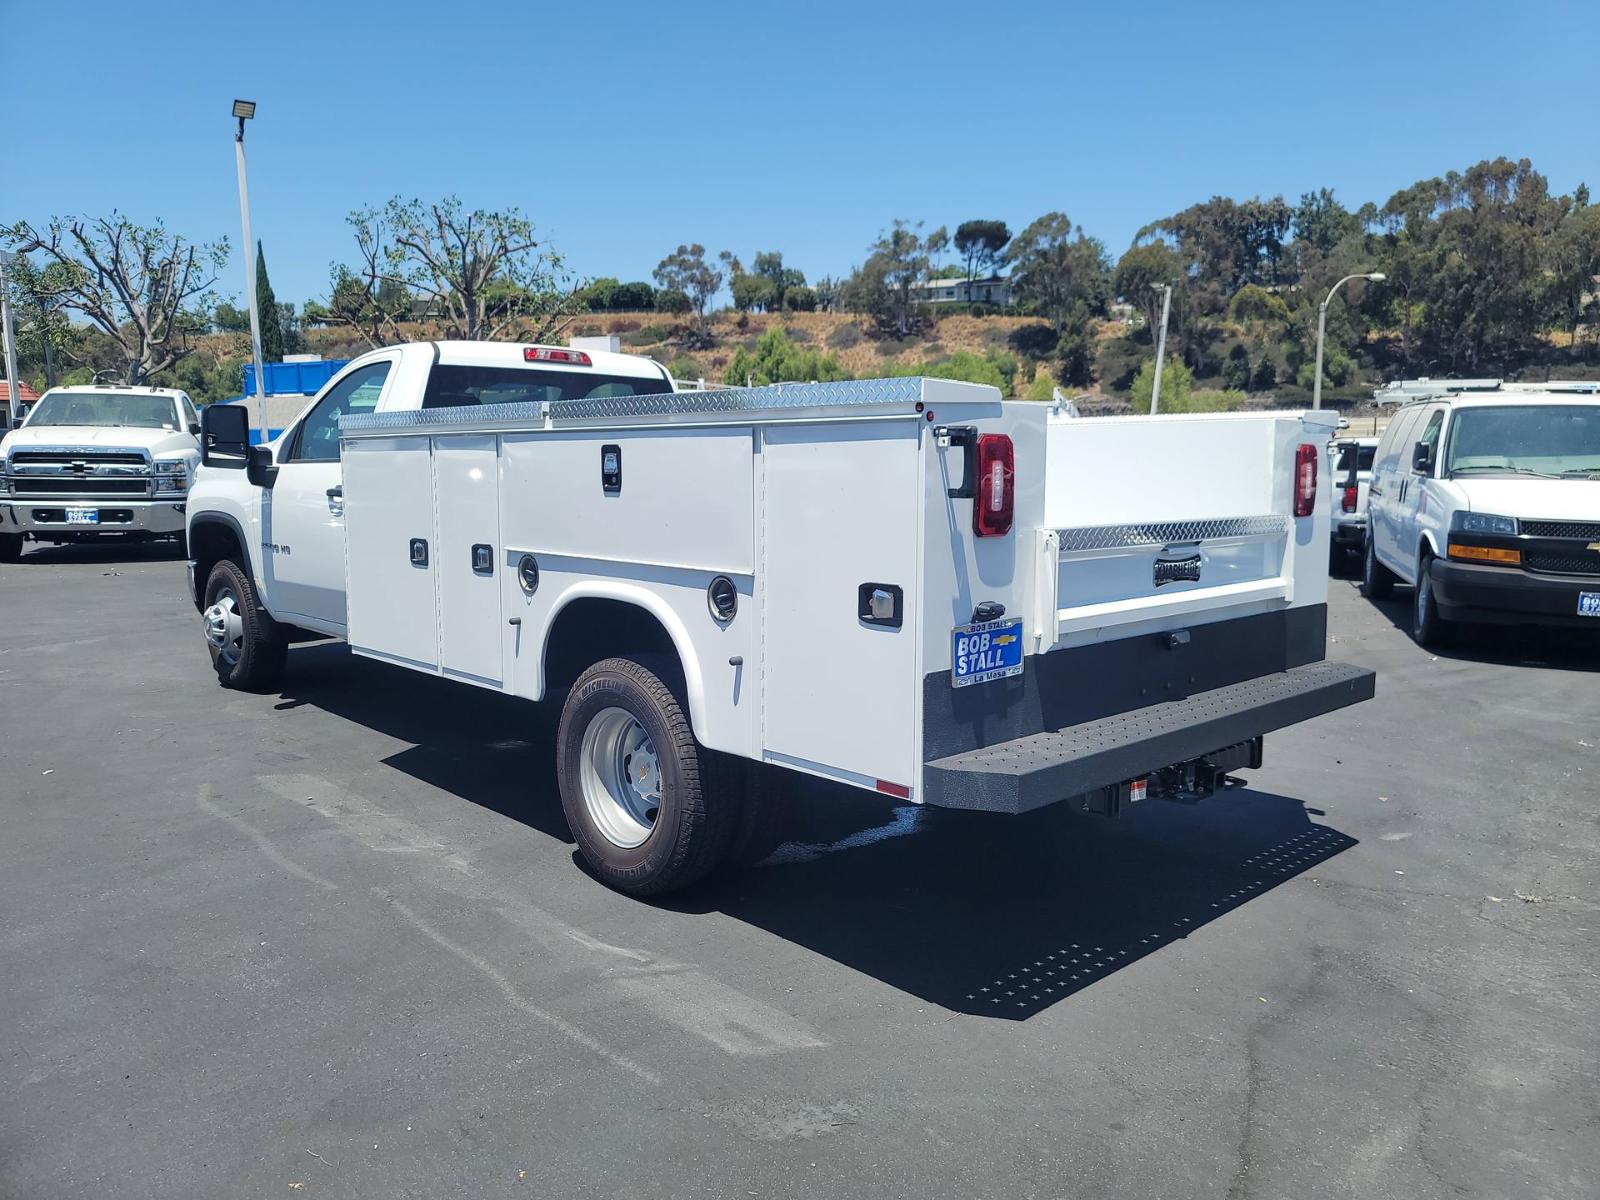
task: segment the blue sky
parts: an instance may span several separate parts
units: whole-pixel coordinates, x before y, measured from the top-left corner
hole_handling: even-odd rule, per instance
[[[1328,185],[1350,206],[1491,156],[1529,157],[1563,193],[1585,179],[1600,195],[1600,130],[1593,87],[1600,7],[1594,0],[1356,4],[854,3],[446,4],[277,1],[197,4],[0,0],[8,67],[0,81],[0,221],[116,209],[199,238],[240,236],[229,107],[236,94],[261,104],[247,134],[253,213],[279,299],[325,298],[330,261],[351,258],[346,213],[397,194],[428,199],[454,193],[475,207],[521,206],[582,275],[642,278],[682,240],[741,255],[778,248],[810,277],[847,271],[894,216],[953,226],[966,217],[1001,217],[1018,229],[1044,211],[1062,210],[1120,254],[1140,224],[1214,194],[1289,196]],[[242,267],[233,266],[218,286],[242,296]]]

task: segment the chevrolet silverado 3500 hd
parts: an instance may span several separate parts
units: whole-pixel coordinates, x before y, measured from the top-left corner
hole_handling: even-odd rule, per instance
[[[353,361],[272,445],[248,447],[243,409],[208,409],[201,470],[188,507],[192,586],[211,656],[225,687],[270,687],[296,629],[344,638],[357,654],[532,700],[561,698],[557,764],[563,808],[586,861],[611,886],[639,895],[685,886],[715,867],[771,849],[779,766],[919,803],[1014,813],[1057,801],[1110,815],[1153,794],[1206,795],[1233,771],[1260,764],[1263,733],[1372,696],[1372,673],[1324,660],[1329,481],[1317,472],[1333,421],[1319,412],[1084,420],[1037,403],[1005,403],[993,387],[911,378],[679,393],[661,366],[638,357],[551,347],[441,341],[380,350]]]
[[[16,561],[27,542],[74,542],[109,539],[183,538],[186,494],[199,460],[199,419],[188,395],[178,390],[115,385],[84,385],[49,389],[35,404],[23,424],[0,439],[0,560]]]

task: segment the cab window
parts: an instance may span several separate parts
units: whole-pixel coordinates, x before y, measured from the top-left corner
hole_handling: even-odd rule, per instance
[[[286,460],[294,462],[325,462],[338,460],[340,447],[339,418],[346,415],[372,412],[376,408],[391,364],[383,360],[356,369],[337,383],[303,419]]]

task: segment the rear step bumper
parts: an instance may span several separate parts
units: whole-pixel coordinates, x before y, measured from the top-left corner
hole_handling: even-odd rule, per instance
[[[924,801],[937,806],[1017,814],[1145,775],[1169,765],[1186,761],[1375,696],[1375,673],[1343,663],[1318,662],[1121,714],[929,761],[924,768]]]

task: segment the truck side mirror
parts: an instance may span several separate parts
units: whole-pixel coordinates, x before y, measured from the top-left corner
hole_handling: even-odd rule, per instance
[[[255,487],[270,490],[274,485],[278,468],[275,464],[270,446],[264,445],[256,445],[248,447],[246,472],[248,481]]]
[[[215,404],[207,406],[202,412],[201,427],[201,460],[203,465],[231,469],[246,468],[249,446],[249,412],[243,405]]]
[[[1412,462],[1412,469],[1414,473],[1422,475],[1429,475],[1432,469],[1434,446],[1430,443],[1420,442],[1413,447]]]

